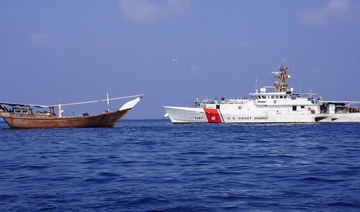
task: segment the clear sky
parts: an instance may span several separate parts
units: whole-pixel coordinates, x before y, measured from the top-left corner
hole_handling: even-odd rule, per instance
[[[152,0],[63,0],[59,1],[39,0],[1,0],[0,5],[0,50],[1,90],[0,101],[42,104],[49,104],[99,99],[105,97],[107,92],[113,97],[145,93],[143,101],[126,118],[162,118],[163,113],[162,105],[190,106],[195,98],[243,97],[254,91],[257,77],[258,87],[273,84],[272,72],[277,70],[284,58],[292,76],[291,85],[296,91],[320,93],[323,98],[329,100],[360,100],[360,1],[353,0]],[[99,106],[101,110],[106,107]]]

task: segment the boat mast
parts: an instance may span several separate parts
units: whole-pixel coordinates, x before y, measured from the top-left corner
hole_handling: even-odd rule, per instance
[[[58,107],[58,116],[59,118],[63,117],[63,114],[64,110],[62,110],[62,106],[59,102]]]
[[[109,112],[110,111],[109,102],[109,96],[107,92],[107,96],[106,100],[107,104],[107,108],[106,112]]]
[[[288,67],[284,64],[282,64],[279,69],[279,72],[274,72],[275,83],[274,84],[274,91],[277,92],[286,92],[287,90],[287,86],[288,86],[286,82],[287,79],[291,77],[288,75],[287,74]]]

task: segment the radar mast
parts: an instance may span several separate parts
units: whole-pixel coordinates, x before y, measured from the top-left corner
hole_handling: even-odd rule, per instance
[[[279,71],[280,72],[273,72],[275,80],[274,87],[274,91],[277,92],[286,92],[288,86],[286,82],[289,77],[290,79],[290,75],[287,75],[287,72],[288,68],[284,63],[280,66]]]

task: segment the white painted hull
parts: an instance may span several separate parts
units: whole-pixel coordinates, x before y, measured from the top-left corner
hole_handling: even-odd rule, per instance
[[[164,108],[171,121],[174,123],[202,123],[202,122],[206,123],[208,122],[205,114],[203,109],[201,108],[182,107],[178,107],[164,106]]]
[[[279,112],[279,110],[275,111],[261,110],[251,111],[241,111],[221,109],[213,109],[213,111],[217,111],[213,114],[206,114],[206,110],[203,108],[181,107],[163,106],[170,119],[174,123],[315,123],[316,115],[306,111],[286,114]],[[214,117],[218,115],[221,118]]]

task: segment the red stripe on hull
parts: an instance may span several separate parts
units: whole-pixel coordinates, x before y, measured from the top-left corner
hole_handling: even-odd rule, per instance
[[[218,109],[212,109],[204,108],[205,113],[208,121],[208,123],[220,123],[222,122],[219,114],[217,110]]]

